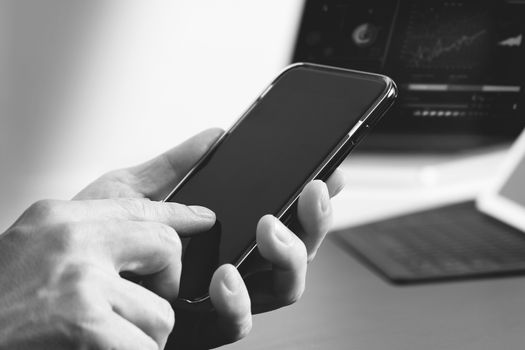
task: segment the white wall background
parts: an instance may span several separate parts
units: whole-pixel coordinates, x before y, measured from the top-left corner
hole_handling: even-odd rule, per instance
[[[199,0],[0,0],[1,25],[0,30],[0,187],[0,230],[4,229],[31,203],[40,198],[69,198],[89,182],[104,172],[143,161],[169,148],[202,129],[214,126],[228,127],[287,63],[290,55],[302,4],[302,0]]]

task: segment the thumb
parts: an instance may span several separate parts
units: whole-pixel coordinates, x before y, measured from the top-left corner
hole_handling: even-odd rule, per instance
[[[170,191],[187,173],[191,168],[209,149],[218,139],[222,134],[224,130],[217,128],[206,130],[192,137],[181,144],[162,154],[144,163],[129,169],[128,170],[137,181],[134,185],[136,191],[143,194],[148,198],[160,199]]]

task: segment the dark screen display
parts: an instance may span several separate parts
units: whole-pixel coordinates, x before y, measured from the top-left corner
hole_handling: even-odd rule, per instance
[[[226,263],[236,263],[247,249],[254,243],[257,222],[265,214],[278,215],[295,197],[317,169],[376,100],[385,90],[385,83],[381,78],[374,76],[365,78],[359,74],[344,71],[318,70],[304,66],[294,68],[281,75],[263,98],[255,103],[242,120],[223,139],[218,146],[175,193],[168,200],[189,205],[200,205],[208,207],[216,213],[217,223],[212,230],[185,240],[184,244],[180,297],[193,297],[206,294],[211,275],[219,265]],[[201,281],[195,281],[195,276],[201,276]]]

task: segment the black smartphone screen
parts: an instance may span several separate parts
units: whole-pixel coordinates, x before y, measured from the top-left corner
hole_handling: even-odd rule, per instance
[[[336,71],[316,69],[308,66],[297,66],[286,71],[274,82],[272,87],[224,137],[220,143],[168,199],[174,202],[208,207],[216,213],[217,223],[211,231],[183,240],[182,274],[179,297],[192,299],[206,294],[212,274],[219,265],[226,263],[235,264],[254,243],[257,222],[265,214],[277,215],[302,188],[306,182],[386,89],[385,81],[375,76],[369,76],[349,71]]]

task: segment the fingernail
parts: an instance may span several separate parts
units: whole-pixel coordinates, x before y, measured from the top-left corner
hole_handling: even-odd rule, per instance
[[[283,244],[288,246],[292,244],[293,240],[292,233],[286,229],[283,225],[278,225],[277,223],[277,219],[273,219],[273,225],[272,230],[273,232],[275,237]]]
[[[206,219],[215,218],[215,213],[209,209],[201,206],[189,206],[188,208],[196,215]]]
[[[327,189],[326,191],[325,189],[322,193],[319,205],[322,212],[325,213],[329,210],[330,206],[330,200]]]
[[[239,288],[240,282],[239,276],[234,272],[236,271],[229,270],[225,273],[223,281],[223,285],[229,293],[234,294],[236,293]]]

